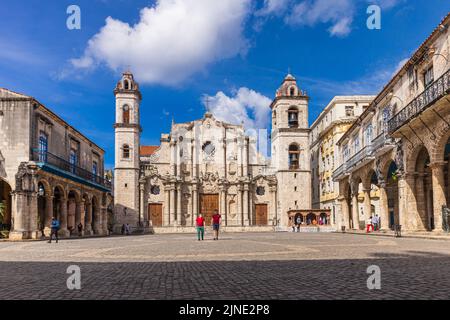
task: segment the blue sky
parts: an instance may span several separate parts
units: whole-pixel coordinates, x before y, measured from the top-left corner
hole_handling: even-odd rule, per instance
[[[376,94],[399,66],[426,38],[450,9],[450,3],[445,0],[412,1],[402,0],[338,0],[334,1],[316,0],[222,0],[178,0],[142,1],[108,0],[73,1],[1,0],[3,9],[0,13],[0,86],[33,96],[97,143],[106,150],[105,165],[112,168],[114,160],[114,103],[113,88],[128,64],[140,83],[143,97],[141,108],[142,144],[159,144],[160,133],[169,132],[172,116],[177,123],[201,118],[205,110],[202,97],[209,96],[210,107],[225,120],[232,121],[238,119],[249,126],[264,127],[269,123],[268,105],[289,67],[296,77],[301,88],[310,95],[310,124],[334,95],[349,94]],[[381,6],[381,30],[370,30],[366,28],[367,7],[375,2]],[[81,10],[81,30],[67,30],[67,6],[77,4]]]

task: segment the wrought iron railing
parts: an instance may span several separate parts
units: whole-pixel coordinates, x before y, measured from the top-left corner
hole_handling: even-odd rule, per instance
[[[449,92],[450,86],[450,68],[438,79],[435,81],[428,87],[417,97],[413,100],[405,107],[401,110],[388,121],[388,129],[390,135],[402,126],[412,118],[416,116],[427,108],[431,105],[437,100],[444,96]]]
[[[383,132],[375,138],[372,141],[371,145],[373,150],[376,151],[384,147],[385,146],[389,146],[394,145],[394,139],[388,136]]]
[[[333,172],[332,176],[333,180],[337,179],[338,178],[344,174],[345,174],[347,166],[345,162],[344,164],[343,164],[334,171]]]
[[[32,149],[32,160],[35,161],[40,162],[51,165],[59,169],[67,172],[77,176],[85,180],[89,181],[107,188],[111,190],[111,182],[106,179],[91,172],[87,170],[77,166],[64,159],[53,154],[49,152],[43,151],[36,149]]]
[[[367,157],[369,157],[372,155],[373,151],[372,145],[368,145],[359,151],[354,155],[347,161],[347,168],[349,168],[349,169],[358,163],[362,160]]]

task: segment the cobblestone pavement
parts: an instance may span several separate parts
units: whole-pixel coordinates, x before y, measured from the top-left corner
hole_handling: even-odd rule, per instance
[[[200,243],[191,234],[137,236],[65,240],[50,244],[43,241],[33,242],[0,242],[0,282],[5,290],[0,290],[0,299],[431,299],[450,299],[450,241],[440,240],[370,237],[350,234],[278,233],[227,233],[218,241],[206,240]],[[66,272],[68,266],[74,264],[81,268],[81,290],[69,290],[65,284],[69,276]],[[369,275],[366,271],[369,265],[378,265],[381,270],[381,290],[369,290],[366,285]]]

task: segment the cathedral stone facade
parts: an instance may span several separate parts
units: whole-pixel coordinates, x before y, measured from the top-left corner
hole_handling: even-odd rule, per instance
[[[198,214],[202,212],[208,224],[215,209],[222,214],[223,227],[230,231],[269,230],[276,228],[286,228],[289,224],[289,217],[292,211],[311,209],[311,178],[309,158],[308,97],[297,85],[295,78],[291,74],[285,78],[272,104],[271,158],[266,158],[261,152],[261,145],[253,134],[247,134],[243,126],[226,123],[217,119],[209,111],[200,119],[185,123],[172,124],[170,134],[162,134],[160,146],[140,146],[141,129],[139,115],[141,96],[138,85],[130,72],[126,72],[116,86],[115,165],[114,197],[116,231],[125,223],[135,228],[152,232],[192,231]]]

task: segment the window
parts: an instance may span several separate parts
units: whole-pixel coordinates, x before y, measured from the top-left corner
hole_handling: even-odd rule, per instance
[[[346,106],[345,108],[345,112],[347,117],[351,117],[354,116],[354,107],[352,106]]]
[[[96,176],[97,176],[98,172],[98,165],[96,161],[93,161],[92,170],[93,175]]]
[[[299,167],[299,155],[300,153],[299,146],[295,144],[291,144],[289,147],[289,169],[298,169]]]
[[[354,139],[354,153],[356,154],[360,149],[359,136],[355,136]]]
[[[208,141],[204,143],[202,147],[203,152],[204,152],[209,156],[214,156],[215,152],[215,146],[209,141]]]
[[[367,145],[371,145],[373,136],[373,129],[372,124],[370,124],[366,127],[365,132],[365,144]]]
[[[345,145],[343,148],[343,162],[346,162],[349,158],[349,150],[348,145]]]
[[[265,194],[265,188],[262,186],[258,186],[256,189],[256,194],[259,196],[261,196]]]
[[[129,145],[125,144],[124,146],[123,144],[123,151],[122,149],[123,154],[123,158],[125,159],[129,159],[130,157],[130,149]]]
[[[411,65],[408,69],[407,74],[408,75],[409,87],[410,91],[412,91],[416,90],[418,85],[417,76],[417,70],[412,66]]]
[[[129,107],[128,105],[124,105],[123,108],[123,123],[125,124],[129,124],[130,120],[130,112]]]
[[[290,107],[288,111],[288,124],[290,128],[298,127],[298,109],[294,107]]]
[[[290,96],[295,96],[295,87],[290,87]]]
[[[151,194],[154,195],[159,195],[160,193],[160,187],[158,185],[155,185],[151,186]]]
[[[432,84],[434,80],[434,75],[433,68],[431,65],[431,67],[427,69],[424,73],[424,87],[426,88]]]
[[[69,163],[70,161],[70,169],[72,173],[75,173],[78,160],[77,154],[77,150],[73,149],[71,149],[70,152]]]
[[[47,162],[48,143],[48,136],[43,132],[41,132],[39,138],[39,161],[42,162]]]
[[[277,111],[273,111],[272,119],[273,121],[273,126],[276,126],[277,125],[276,112]]]
[[[129,90],[130,88],[129,82],[130,81],[126,80],[124,82],[124,88],[125,90]]]

